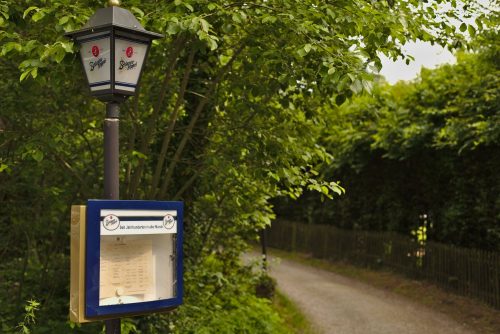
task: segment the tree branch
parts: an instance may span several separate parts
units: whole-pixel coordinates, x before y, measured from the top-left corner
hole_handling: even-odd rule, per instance
[[[166,95],[167,89],[171,79],[178,57],[188,38],[184,35],[179,35],[173,44],[173,50],[170,54],[167,63],[168,63],[164,78],[158,98],[157,102],[153,108],[153,112],[148,121],[141,143],[139,150],[142,153],[147,156],[149,152],[149,143],[154,134],[156,125],[159,115],[159,110],[160,110]],[[143,173],[145,159],[140,159],[137,167],[133,175],[129,188],[129,196],[133,198],[136,196],[136,191]]]
[[[199,175],[200,173],[199,169],[198,171],[196,171],[182,187],[178,192],[174,195],[173,200],[178,200],[182,195],[194,182]]]
[[[134,104],[132,109],[129,114],[131,119],[132,125],[132,133],[129,139],[127,151],[130,158],[134,149],[136,138],[137,129],[135,120],[139,110],[139,103],[140,85],[134,99]],[[132,163],[129,159],[126,169],[125,180],[125,195],[127,199],[128,195],[129,197],[132,172]]]
[[[159,197],[161,198],[165,197],[167,189],[172,177],[174,169],[179,161],[185,147],[187,143],[191,136],[194,127],[202,111],[215,90],[218,84],[222,79],[226,72],[231,68],[232,64],[237,57],[241,52],[245,45],[243,44],[236,50],[231,58],[227,64],[220,69],[216,77],[211,83],[209,88],[204,98],[202,98],[199,102],[192,118],[184,134],[171,162],[168,167],[166,176],[160,190]]]
[[[209,238],[212,229],[215,222],[218,221],[218,217],[213,217],[209,222],[207,227],[205,231],[202,235],[203,235],[203,240],[202,238],[201,244],[198,250],[197,255],[194,260],[199,261]],[[223,201],[225,200],[227,193],[224,193],[220,198],[217,203],[217,207],[221,206]]]
[[[175,124],[179,113],[180,107],[183,102],[194,58],[196,52],[196,48],[194,46],[189,55],[188,60],[177,99],[173,110],[170,116],[168,127],[164,135],[160,153],[159,157],[154,174],[150,190],[149,198],[154,198],[156,194],[159,181],[171,139],[173,135]]]
[[[194,172],[194,173],[184,184],[178,192],[173,196],[173,200],[178,200],[183,195],[185,191],[189,189],[201,172],[201,167]],[[258,111],[257,109],[252,112],[250,116],[246,119],[238,126],[231,128],[232,132],[233,131],[238,129],[247,128],[250,122],[257,114],[259,110]],[[264,101],[263,104],[264,106],[269,102],[272,97],[272,95],[268,95]],[[216,155],[221,151],[222,147],[220,147],[212,154]]]

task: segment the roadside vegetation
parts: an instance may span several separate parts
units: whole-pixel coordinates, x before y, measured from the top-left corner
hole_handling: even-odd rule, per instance
[[[492,15],[475,0],[425,2],[418,0],[372,1],[258,0],[251,2],[177,0],[173,1],[123,0],[122,6],[132,11],[146,28],[166,35],[152,45],[137,96],[122,104],[120,131],[120,193],[122,199],[181,200],[185,202],[184,263],[185,303],[175,311],[123,320],[123,333],[282,333],[282,321],[266,299],[255,297],[254,275],[237,261],[240,254],[275,217],[272,200],[279,198],[297,199],[306,191],[315,191],[331,199],[343,194],[330,146],[338,144],[331,138],[325,138],[325,129],[337,123],[347,131],[346,110],[337,108],[355,96],[372,91],[375,74],[381,67],[380,55],[411,60],[400,48],[406,41],[423,40],[456,49],[471,49],[470,38],[484,35],[495,22]],[[68,322],[70,206],[103,196],[102,125],[105,105],[89,97],[78,50],[63,34],[81,27],[104,1],[86,0],[0,0],[0,229],[0,332],[5,333],[97,333],[103,323],[78,325]],[[458,30],[453,24],[463,10],[478,17],[474,24],[463,22]],[[450,3],[444,12],[437,4]],[[322,173],[328,165],[334,168],[331,173]],[[492,233],[488,240],[496,240]]]
[[[273,305],[275,309],[283,320],[287,330],[287,333],[292,334],[316,334],[318,333],[314,328],[310,321],[306,318],[299,308],[287,296],[280,292],[278,287],[277,292],[273,299]]]

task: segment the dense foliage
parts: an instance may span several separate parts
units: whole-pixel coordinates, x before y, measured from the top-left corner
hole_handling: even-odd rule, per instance
[[[418,81],[410,83],[399,83],[391,87],[381,83],[371,96],[363,96],[339,108],[328,127],[326,140],[335,159],[327,173],[334,173],[348,190],[340,200],[320,204],[315,196],[306,196],[303,203],[309,210],[294,214],[306,216],[311,221],[330,224],[352,229],[384,230],[397,231],[408,235],[424,228],[429,239],[463,246],[494,250],[500,250],[500,175],[498,171],[500,164],[500,72],[498,36],[490,36],[491,44],[475,53],[459,55],[457,64],[444,66],[435,70],[423,70]]]
[[[276,0],[240,2],[129,0],[122,5],[134,13],[147,29],[164,33],[167,37],[153,44],[138,97],[127,101],[122,108],[121,139],[121,199],[183,199],[186,209],[185,232],[186,304],[169,315],[138,318],[125,323],[126,329],[144,332],[221,332],[279,332],[279,321],[266,302],[253,296],[250,273],[239,264],[238,256],[274,216],[269,199],[282,196],[299,197],[304,189],[318,191],[329,197],[343,190],[319,173],[320,166],[330,162],[332,156],[318,143],[334,103],[341,103],[354,94],[371,89],[372,71],[380,67],[379,51],[394,58],[401,55],[400,44],[417,38],[457,47],[465,43],[463,32],[476,33],[474,26],[464,24],[466,29],[455,30],[448,20],[458,17],[458,9],[475,10],[475,0],[458,5],[454,0],[445,11],[438,6],[442,1],[427,4],[418,0],[392,1],[341,0],[329,3],[323,1]],[[90,198],[100,198],[102,193],[102,120],[105,106],[82,93],[87,89],[73,43],[63,37],[64,32],[81,27],[102,1],[37,0],[10,1],[0,0],[0,99],[0,223],[4,232],[0,236],[0,317],[2,332],[12,332],[17,324],[28,319],[19,329],[34,327],[36,333],[95,332],[96,325],[73,326],[67,322],[68,286],[69,207]],[[32,298],[41,304],[25,303]],[[480,15],[477,22],[488,22]]]

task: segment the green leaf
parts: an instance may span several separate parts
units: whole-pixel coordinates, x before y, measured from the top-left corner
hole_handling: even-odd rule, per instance
[[[459,28],[459,29],[461,32],[465,32],[467,29],[467,25],[466,23],[462,23]]]
[[[63,17],[59,19],[59,24],[62,25],[63,25],[69,21],[69,17],[67,16],[63,16]]]
[[[131,6],[131,11],[135,14],[140,18],[144,17],[145,13],[139,8],[134,6],[132,8]]]
[[[233,12],[232,19],[233,21],[237,23],[241,23],[242,22],[241,15],[240,17],[239,13],[235,12],[234,14]]]
[[[13,50],[20,52],[22,51],[22,45],[16,42],[8,42],[2,47],[2,51],[1,53],[2,55],[6,55],[8,53]]]
[[[178,23],[170,22],[168,25],[167,29],[167,33],[170,35],[174,35],[178,33],[180,31],[180,27]]]
[[[141,159],[147,159],[147,156],[141,152],[134,150],[132,153],[132,155],[137,157]]]
[[[200,23],[203,31],[207,32],[208,33],[210,26],[210,24],[205,20],[200,18]]]
[[[44,157],[44,153],[41,151],[37,150],[33,152],[32,151],[32,156],[35,161],[40,162],[42,161]]]
[[[224,66],[225,65],[228,63],[231,58],[231,56],[223,55],[222,54],[219,58],[220,64]]]
[[[54,53],[54,60],[58,63],[60,63],[64,58],[66,54],[65,49],[61,47],[60,47],[56,49]]]
[[[30,67],[44,67],[43,63],[38,59],[26,59],[28,60],[24,60],[19,66],[19,68],[23,70]]]
[[[39,8],[35,6],[30,6],[32,7],[28,7],[24,12],[23,15],[23,19],[25,19],[27,15],[31,12],[35,10],[38,11],[39,11]]]
[[[36,40],[31,40],[27,42],[26,42],[23,47],[23,51],[26,53],[29,53],[36,48],[38,43],[40,43]]]
[[[331,190],[332,190],[339,195],[341,195],[345,193],[345,189],[338,184],[340,183],[334,182],[330,182],[330,186]]]
[[[470,25],[468,25],[468,30],[469,34],[471,37],[475,37],[476,33],[476,30],[474,26]]]
[[[322,187],[321,185],[321,192],[326,195],[329,195],[329,188],[323,185]]]
[[[61,47],[67,52],[69,53],[73,53],[73,42],[69,41],[64,41],[60,42]]]
[[[305,56],[307,53],[304,48],[305,47],[303,47],[299,49],[298,48],[297,53],[301,58]]]
[[[32,16],[32,20],[35,22],[37,22],[45,17],[46,13],[44,10],[40,10],[38,11]]]
[[[350,85],[350,89],[356,94],[358,94],[362,91],[363,87],[362,82],[361,84],[360,80],[356,80]]]
[[[483,25],[482,21],[480,17],[479,17],[475,19],[475,22],[477,26],[480,31],[483,29]]]
[[[212,38],[211,37],[208,41],[209,46],[211,51],[216,50],[218,47],[218,45],[216,41]]]
[[[365,89],[366,92],[371,93],[371,92],[373,88],[373,82],[368,80],[362,80],[362,84],[364,89]]]
[[[304,51],[307,53],[305,54],[309,53],[312,47],[312,46],[311,44],[307,44],[305,45],[304,46]]]
[[[20,76],[20,82],[22,82],[29,74],[31,70],[26,70],[28,71],[24,71]]]
[[[268,23],[266,22],[275,23],[277,21],[277,17],[272,15],[267,15],[262,18],[262,23]]]

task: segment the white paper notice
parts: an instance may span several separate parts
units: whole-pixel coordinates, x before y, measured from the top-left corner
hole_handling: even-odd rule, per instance
[[[129,240],[123,238],[114,238],[107,240],[102,240],[100,259],[100,300],[112,297],[124,297],[134,295],[143,295],[153,293],[154,288],[153,281],[153,270],[152,266],[153,260],[152,247],[152,243],[151,239],[137,239]]]

